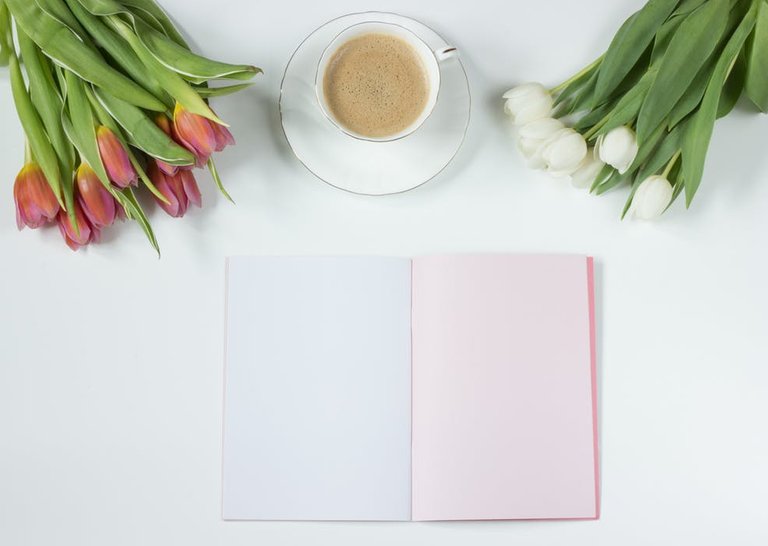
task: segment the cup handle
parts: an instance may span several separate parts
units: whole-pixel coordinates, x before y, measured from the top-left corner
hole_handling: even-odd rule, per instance
[[[434,53],[439,63],[440,62],[458,56],[458,52],[457,48],[452,46],[447,47],[436,50]]]

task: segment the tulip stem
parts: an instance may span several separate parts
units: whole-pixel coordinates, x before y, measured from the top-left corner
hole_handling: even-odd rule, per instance
[[[33,161],[33,153],[28,139],[25,138],[25,151],[24,149],[25,164],[29,163]]]
[[[673,156],[667,164],[662,174],[662,178],[668,179],[668,176],[677,161],[681,155],[681,150],[677,150]]]
[[[604,117],[599,121],[590,129],[583,135],[585,140],[589,140],[610,120],[611,113],[610,113]]]
[[[603,60],[604,55],[601,55],[591,63],[575,74],[570,78],[555,87],[552,88],[548,91],[553,95],[558,93],[564,89],[569,85],[576,80],[580,78],[593,69]]]

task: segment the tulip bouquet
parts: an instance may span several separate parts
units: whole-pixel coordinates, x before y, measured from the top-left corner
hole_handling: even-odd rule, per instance
[[[505,110],[518,129],[518,148],[531,167],[545,170],[555,176],[570,177],[574,186],[599,194],[621,185],[630,185],[630,193],[622,214],[647,219],[661,215],[681,193],[685,193],[686,206],[690,205],[702,178],[706,156],[716,119],[729,113],[743,93],[762,112],[768,111],[768,0],[651,0],[623,24],[602,56],[561,84],[549,90],[539,83],[523,84],[504,93]]]
[[[26,161],[13,187],[18,228],[34,228],[56,222],[67,244],[75,250],[99,239],[101,231],[121,217],[137,221],[159,254],[158,244],[146,215],[134,191],[140,185],[146,187],[163,210],[173,217],[183,216],[191,204],[201,206],[201,196],[192,168],[208,167],[218,188],[228,198],[211,156],[234,142],[231,133],[210,107],[207,99],[241,90],[250,84],[237,83],[222,87],[209,87],[209,81],[222,79],[247,80],[261,71],[253,66],[225,64],[194,54],[168,17],[153,0],[0,0],[0,63],[9,66],[13,96],[26,138]]]

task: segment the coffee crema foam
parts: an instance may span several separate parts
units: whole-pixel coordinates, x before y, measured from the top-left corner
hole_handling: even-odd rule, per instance
[[[335,51],[328,64],[323,79],[323,89],[327,106],[331,113],[342,126],[355,133],[372,138],[383,138],[394,135],[408,128],[418,119],[426,107],[430,91],[429,79],[422,60],[412,46],[399,37],[382,33],[370,33],[351,39],[343,44]]]

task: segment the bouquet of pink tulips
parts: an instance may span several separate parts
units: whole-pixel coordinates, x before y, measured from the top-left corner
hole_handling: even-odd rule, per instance
[[[729,113],[744,93],[761,112],[768,112],[768,0],[652,0],[627,20],[618,31],[605,54],[571,78],[550,90],[535,82],[513,88],[504,95],[506,112],[518,128],[518,148],[531,167],[543,169],[555,176],[570,178],[574,186],[600,194],[621,185],[630,185],[630,193],[621,217],[629,213],[638,218],[649,219],[661,215],[682,192],[689,206],[701,182],[706,155],[716,119]]]
[[[134,190],[141,185],[147,188],[162,209],[175,218],[183,216],[190,205],[201,206],[200,192],[192,168],[207,167],[222,194],[228,198],[211,156],[235,142],[225,123],[211,110],[207,99],[241,90],[250,84],[238,83],[222,87],[209,87],[210,80],[248,80],[261,71],[253,66],[222,63],[194,54],[162,9],[152,0],[0,0],[0,63],[9,66],[13,96],[26,137],[26,159],[13,187],[18,228],[35,228],[56,222],[67,244],[75,250],[99,239],[101,231],[122,217],[137,221],[159,254],[156,238]]]

